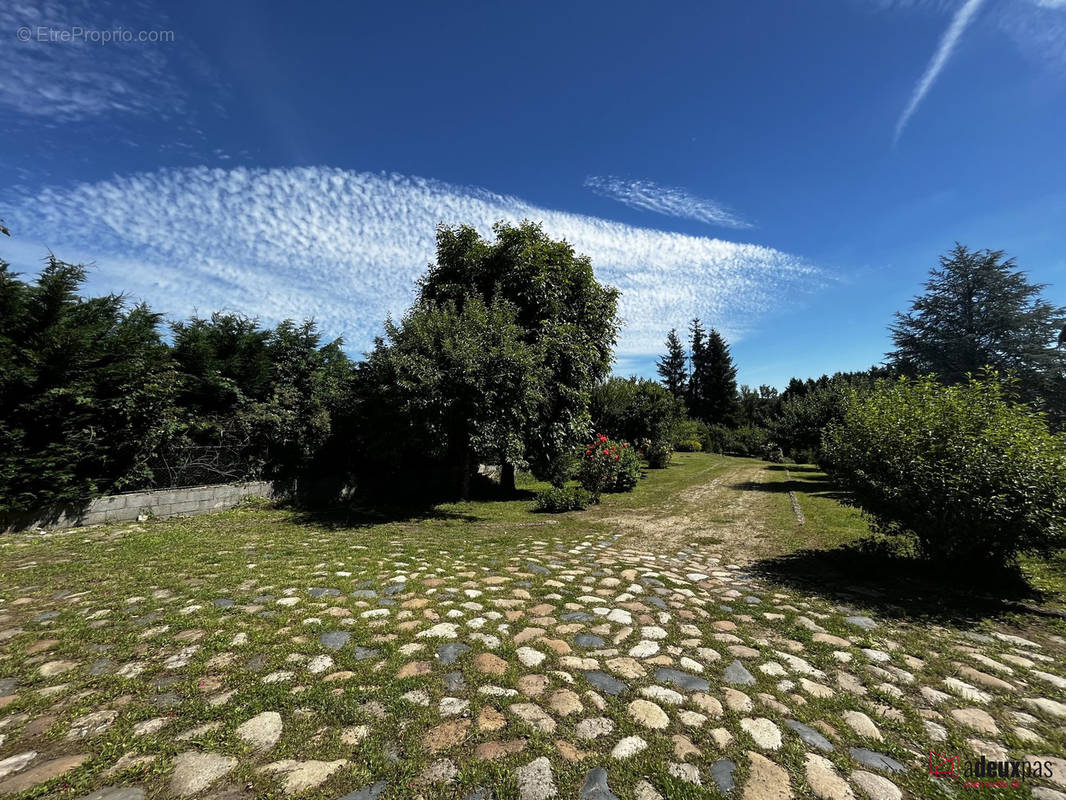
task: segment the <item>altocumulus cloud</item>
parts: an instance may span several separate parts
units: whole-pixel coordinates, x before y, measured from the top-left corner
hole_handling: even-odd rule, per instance
[[[752,226],[715,201],[697,196],[680,187],[665,186],[652,181],[626,179],[613,176],[589,176],[585,182],[585,186],[598,194],[618,201],[630,207],[670,216],[687,219],[734,228],[748,228]]]
[[[29,117],[35,124],[76,122],[113,115],[149,115],[166,117],[180,114],[185,109],[186,91],[175,76],[175,45],[131,43],[103,45],[80,38],[72,41],[49,41],[52,34],[71,34],[73,28],[97,32],[165,30],[170,22],[156,7],[141,0],[19,0],[0,4],[0,34],[3,38],[5,78],[0,84],[0,109]],[[191,43],[185,42],[182,51],[186,60],[199,59]],[[18,39],[15,33],[22,28],[28,40]]]
[[[232,169],[195,168],[163,171],[38,191],[16,200],[9,222],[17,233],[52,248],[61,258],[95,259],[89,287],[95,291],[124,291],[173,317],[224,309],[258,315],[265,321],[313,316],[328,336],[343,336],[352,351],[368,348],[387,314],[400,315],[413,298],[416,278],[434,258],[436,224],[472,224],[487,236],[494,221],[532,219],[592,258],[598,277],[622,290],[621,311],[625,324],[618,350],[623,357],[657,353],[667,328],[699,315],[735,338],[800,288],[817,283],[818,270],[791,255],[766,247],[635,227],[603,219],[537,207],[514,197],[414,177],[356,172],[332,168]]]

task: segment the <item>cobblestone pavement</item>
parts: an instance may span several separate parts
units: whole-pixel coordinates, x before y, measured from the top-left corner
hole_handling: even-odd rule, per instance
[[[204,550],[184,575],[168,566],[168,543],[154,523],[65,534],[51,547],[27,536],[11,537],[3,551],[0,621],[0,795],[120,800],[198,796],[222,799],[294,796],[351,800],[427,797],[611,800],[669,798],[849,798],[1004,797],[1066,798],[1066,641],[1052,634],[1021,636],[992,624],[972,630],[883,619],[862,608],[840,606],[757,580],[711,546],[653,553],[647,536],[638,547],[619,532],[579,538],[544,526],[527,528],[516,544],[453,541],[383,535],[380,545],[361,544],[358,532],[291,525],[280,553],[262,528],[233,527],[231,545]],[[930,776],[931,749],[939,771],[995,765],[993,775],[971,779],[1017,781],[1015,788],[969,788],[963,778]],[[135,576],[114,568],[116,551],[135,545],[145,553]]]

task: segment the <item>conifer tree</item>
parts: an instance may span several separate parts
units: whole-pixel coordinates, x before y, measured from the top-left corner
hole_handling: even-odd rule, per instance
[[[737,370],[731,355],[729,345],[718,331],[712,327],[706,341],[706,368],[702,378],[703,419],[708,423],[735,424],[739,409],[736,379]]]
[[[687,386],[687,361],[683,346],[678,336],[676,329],[671,329],[666,340],[667,353],[657,360],[657,371],[661,378],[661,382],[676,399],[683,399]]]
[[[705,419],[705,402],[704,387],[707,368],[707,352],[706,333],[699,319],[695,318],[691,321],[689,329],[690,335],[690,371],[686,394],[686,399],[689,412],[695,419]]]

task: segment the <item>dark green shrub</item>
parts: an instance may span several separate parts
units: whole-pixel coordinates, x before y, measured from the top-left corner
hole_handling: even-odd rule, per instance
[[[762,457],[766,446],[769,441],[769,435],[765,429],[754,427],[743,427],[730,430],[724,446],[723,452],[733,455],[756,457]]]
[[[1044,417],[1007,399],[1001,383],[994,374],[946,388],[931,378],[904,380],[880,388],[863,398],[853,391],[845,404],[843,420],[826,433],[823,448],[833,472],[883,533],[913,535],[920,551],[927,557],[982,562],[990,572],[1024,552],[1049,552],[1066,544],[1066,438],[1049,433]]]
[[[783,463],[785,459],[784,453],[781,447],[774,442],[770,441],[763,445],[761,456],[764,460],[774,463]]]
[[[667,443],[661,442],[648,442],[643,450],[645,459],[646,459],[650,468],[655,469],[663,469],[668,467],[672,456],[673,450]]]
[[[542,491],[536,496],[534,510],[543,513],[559,513],[585,509],[590,505],[596,502],[595,497],[587,490],[579,486],[566,486],[564,487],[555,487]]]
[[[723,453],[727,452],[727,447],[732,437],[732,430],[724,425],[717,424],[703,426],[701,433],[703,437],[701,441],[703,450],[716,453]]]
[[[851,389],[863,392],[871,390],[878,381],[889,376],[889,371],[875,367],[863,372],[837,373],[831,377],[823,375],[818,381],[809,380],[804,384],[794,379],[785,393],[777,416],[770,426],[772,437],[782,448],[785,454],[799,461],[798,454],[803,454],[803,459],[808,463],[819,463],[823,431],[830,425],[841,420],[843,416],[845,398]]]
[[[672,445],[674,450],[681,452],[698,452],[704,450],[703,441],[706,437],[706,425],[700,421],[688,419],[677,422],[673,429]]]
[[[609,440],[605,435],[599,434],[585,449],[577,469],[577,478],[582,487],[597,497],[601,493],[629,492],[634,488],[641,475],[639,460],[636,451],[628,443]]]
[[[152,485],[151,455],[172,436],[177,424],[175,407],[178,379],[158,329],[162,317],[142,305],[128,307],[120,295],[86,298],[78,295],[85,278],[85,268],[51,259],[35,282],[23,282],[0,258],[0,514],[34,511],[62,505],[81,506],[94,496]]]
[[[656,448],[670,448],[676,427],[684,416],[684,406],[658,382],[636,378],[612,378],[593,389],[589,409],[594,428],[611,438],[635,443],[648,441]]]

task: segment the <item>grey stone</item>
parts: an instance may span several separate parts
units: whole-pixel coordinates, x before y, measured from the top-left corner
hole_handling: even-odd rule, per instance
[[[219,608],[228,608],[232,607],[236,604],[232,599],[226,598],[218,598],[213,601],[214,605]]]
[[[495,795],[492,790],[484,787],[478,787],[473,790],[464,796],[463,800],[495,800]]]
[[[91,664],[88,671],[91,676],[98,676],[112,672],[115,666],[114,662],[109,659],[104,658],[102,659],[98,659]]]
[[[710,683],[704,679],[694,675],[680,671],[668,668],[659,668],[656,672],[656,677],[658,681],[674,685],[680,688],[690,691],[706,691],[710,689]]]
[[[550,760],[542,756],[524,766],[516,769],[515,773],[519,790],[519,796],[521,800],[546,800],[556,795],[557,791],[553,778]]]
[[[906,767],[902,764],[889,756],[870,750],[863,748],[852,748],[848,751],[854,759],[865,766],[875,769],[896,773],[900,773],[906,771]]]
[[[386,588],[382,590],[382,594],[386,596],[391,596],[402,592],[406,587],[405,582],[394,582],[389,584]]]
[[[217,780],[231,771],[237,766],[237,759],[213,753],[202,753],[194,751],[187,751],[176,757],[170,783],[170,793],[182,796],[189,796],[201,792]]]
[[[784,724],[796,733],[803,742],[824,752],[831,752],[835,749],[833,744],[822,734],[797,720],[787,719]]]
[[[550,575],[551,571],[545,567],[541,565],[530,562],[526,565],[528,570],[535,573],[545,575]]]
[[[596,618],[585,612],[577,611],[569,612],[561,616],[561,620],[567,622],[589,622]]]
[[[712,779],[721,793],[726,794],[732,791],[735,786],[733,775],[737,765],[730,759],[723,758],[716,761],[710,766],[710,774]]]
[[[726,667],[723,673],[723,679],[728,683],[735,685],[752,685],[757,681],[754,677],[744,666],[740,661],[735,660]]]
[[[15,694],[17,684],[14,678],[4,678],[0,680],[0,697],[9,696]]]
[[[275,745],[282,731],[283,725],[281,716],[277,712],[267,711],[253,717],[237,727],[236,733],[243,741],[254,749],[262,751],[268,750]]]
[[[604,639],[599,636],[592,634],[587,634],[583,633],[576,636],[574,640],[575,644],[581,647],[592,648],[602,648],[605,644]]]
[[[868,631],[877,627],[877,624],[874,620],[867,616],[849,616],[845,618],[845,622]]]
[[[440,662],[445,665],[453,664],[462,655],[470,650],[470,646],[462,642],[450,641],[439,646],[437,650],[437,656]]]
[[[143,789],[131,787],[105,787],[89,794],[79,797],[78,800],[143,800],[145,793]]]
[[[152,705],[157,708],[168,708],[180,705],[182,701],[180,697],[176,693],[168,692],[159,695],[151,701]]]
[[[373,648],[369,648],[358,645],[352,648],[351,655],[352,659],[356,661],[369,660],[367,659],[377,658],[380,654],[380,650]]]
[[[370,786],[364,788],[350,793],[343,796],[338,800],[378,800],[388,787],[387,781],[380,781]]]
[[[462,692],[467,686],[463,675],[460,671],[448,672],[443,676],[443,680],[446,690],[450,692]]]
[[[584,676],[589,683],[604,692],[613,696],[617,696],[628,689],[627,684],[601,671],[590,671],[584,673]]]
[[[322,634],[319,638],[320,642],[323,646],[333,650],[339,650],[347,644],[351,637],[351,633],[346,631],[330,631]]]
[[[333,588],[329,588],[313,587],[308,589],[308,593],[313,597],[317,598],[326,597],[336,597],[340,595],[340,590]]]
[[[597,767],[590,770],[579,793],[579,800],[621,800],[610,789],[607,782],[608,773],[603,767]]]

